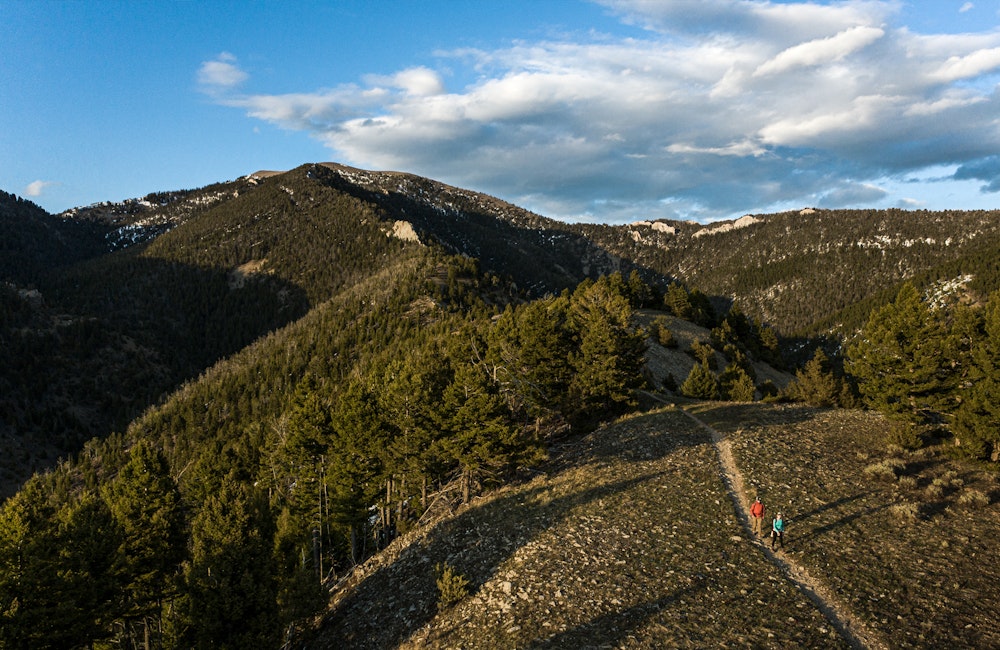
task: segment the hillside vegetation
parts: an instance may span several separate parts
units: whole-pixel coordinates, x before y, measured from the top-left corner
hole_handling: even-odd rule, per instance
[[[767,555],[737,517],[722,480],[718,457],[707,432],[674,408],[624,418],[561,447],[537,475],[485,497],[394,543],[385,553],[358,568],[334,593],[330,612],[319,620],[310,648],[434,647],[496,648],[535,647],[850,647],[833,625]],[[886,453],[879,431],[885,424],[878,415],[764,404],[730,405],[686,406],[731,440],[745,484],[764,500],[772,515],[781,510],[790,524],[784,555],[830,589],[861,625],[871,628],[882,647],[991,647],[1000,641],[992,623],[1000,614],[995,536],[1000,527],[996,476],[941,455],[940,450]],[[449,565],[468,581],[468,595],[442,609],[435,569],[440,563]],[[878,475],[883,466],[897,467],[898,477]],[[963,495],[988,494],[986,502]]]
[[[0,647],[275,647],[289,639],[322,647],[496,647],[777,645],[883,647],[897,636],[913,647],[993,644],[996,638],[975,621],[996,614],[991,568],[973,576],[980,560],[996,564],[989,538],[997,522],[992,468],[1000,461],[1000,300],[995,213],[812,212],[751,216],[725,224],[643,223],[615,227],[561,224],[484,195],[410,175],[319,164],[51,215],[13,195],[0,195],[0,233],[7,256],[0,264],[0,574]],[[744,484],[790,515],[789,549],[772,554],[745,535]],[[969,621],[961,630],[940,631],[948,620]],[[967,606],[970,589],[984,596]]]

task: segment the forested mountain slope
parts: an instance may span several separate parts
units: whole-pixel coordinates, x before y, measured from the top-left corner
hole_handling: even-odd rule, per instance
[[[942,212],[887,210],[805,210],[796,212],[746,216],[738,220],[704,226],[673,222],[641,223],[616,228],[579,226],[580,231],[612,253],[662,275],[674,277],[709,294],[731,300],[746,313],[773,326],[786,335],[832,331],[837,335],[850,334],[862,324],[872,306],[888,300],[903,280],[919,279],[925,286],[937,281],[959,281],[961,289],[981,300],[1000,285],[1000,211]],[[859,304],[867,306],[859,313],[851,308]]]
[[[0,332],[8,361],[0,372],[0,405],[10,416],[3,422],[0,438],[18,470],[0,467],[0,480],[9,486],[24,479],[24,469],[42,468],[90,438],[121,428],[145,408],[215,362],[302,315],[318,303],[375,272],[408,247],[431,244],[477,260],[481,270],[512,281],[525,297],[555,293],[606,273],[638,271],[647,282],[662,287],[677,280],[712,297],[719,310],[731,304],[780,333],[845,336],[857,330],[872,309],[891,299],[901,281],[913,278],[921,287],[939,284],[975,303],[1000,285],[1000,219],[997,212],[813,211],[749,216],[735,222],[707,225],[673,222],[639,222],[625,226],[569,225],[547,219],[494,198],[404,173],[364,171],[330,163],[255,175],[198,189],[155,193],[139,199],[93,205],[52,217],[30,202],[5,194],[0,201],[0,278]]]
[[[3,504],[0,508],[0,647],[136,646],[141,638],[168,647],[271,645],[325,606],[328,587],[447,503],[463,503],[536,469],[550,455],[619,415],[636,411],[649,395],[747,401],[781,397],[827,404],[852,402],[856,391],[818,355],[791,381],[776,332],[851,332],[910,279],[926,291],[901,290],[883,326],[914,321],[913,337],[929,343],[886,391],[869,381],[860,394],[945,418],[964,402],[962,438],[971,457],[990,458],[997,443],[979,427],[989,421],[992,384],[959,379],[992,374],[994,332],[1000,331],[1000,296],[979,311],[931,311],[921,297],[978,305],[997,284],[995,213],[818,212],[760,216],[712,226],[661,222],[616,226],[564,225],[490,197],[405,174],[312,163],[284,173],[260,173],[194,190],[178,190],[51,215],[11,195],[0,196],[0,228],[12,256],[0,276],[0,440]],[[675,455],[677,439],[657,435],[656,449],[630,449],[630,432],[607,467],[655,473],[653,483],[637,473],[634,498],[643,508],[674,465],[700,465],[705,480],[692,487],[691,508],[712,491],[704,456]],[[628,605],[639,618],[683,598],[694,583],[652,582],[633,572],[627,588],[659,594],[657,601]],[[626,598],[602,599],[600,618],[561,621],[553,639],[580,640],[604,621],[634,624],[614,613]],[[899,357],[890,346],[854,365],[861,379],[889,376],[881,365]],[[919,400],[907,392],[907,368],[922,372]],[[901,428],[900,442],[950,433]],[[517,540],[475,570],[481,582]],[[814,625],[792,639],[812,644],[824,634]],[[961,392],[973,384],[990,389],[967,400]],[[563,534],[538,521],[531,535]],[[351,615],[347,640],[366,628]],[[426,599],[412,605],[429,622]],[[698,448],[697,435],[678,448]]]

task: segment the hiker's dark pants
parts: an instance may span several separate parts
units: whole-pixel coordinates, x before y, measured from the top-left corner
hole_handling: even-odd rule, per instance
[[[771,539],[771,546],[773,550],[775,547],[776,540],[778,544],[783,550],[783,533],[779,533],[772,530]]]

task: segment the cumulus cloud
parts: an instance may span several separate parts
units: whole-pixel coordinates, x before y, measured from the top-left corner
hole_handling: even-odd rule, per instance
[[[24,190],[25,195],[29,197],[40,197],[44,193],[46,189],[57,184],[56,182],[52,181],[36,180],[27,185]]]
[[[885,189],[869,183],[854,183],[846,182],[823,194],[817,204],[820,207],[833,209],[861,205],[870,205],[883,199],[889,194]]]
[[[227,52],[223,52],[212,60],[203,62],[197,74],[197,79],[202,89],[208,92],[219,92],[229,90],[239,86],[249,78],[248,74],[239,67],[235,56]]]
[[[881,182],[943,165],[957,170],[956,177],[982,180],[985,188],[998,188],[996,154],[1000,147],[1000,95],[994,85],[1000,69],[1000,30],[966,34],[919,34],[898,23],[898,3],[891,0],[848,0],[828,4],[747,0],[606,0],[604,4],[622,20],[645,29],[642,38],[599,35],[575,41],[518,42],[504,49],[444,52],[441,70],[468,65],[477,81],[448,91],[442,72],[426,67],[405,68],[392,75],[363,76],[355,83],[323,91],[276,95],[239,92],[247,77],[230,54],[204,63],[198,77],[218,101],[284,128],[306,131],[329,147],[337,160],[370,168],[408,171],[495,194],[553,218],[617,222],[646,218],[716,219],[794,205],[842,206],[901,203]]]
[[[884,34],[883,29],[867,26],[856,26],[830,37],[817,39],[789,47],[759,66],[753,74],[757,76],[776,74],[800,67],[814,66],[837,61],[881,38]]]
[[[375,86],[384,85],[403,90],[407,94],[417,96],[427,96],[436,95],[444,92],[444,84],[438,73],[425,67],[418,67],[404,70],[391,76],[372,76],[368,78],[370,83]]]

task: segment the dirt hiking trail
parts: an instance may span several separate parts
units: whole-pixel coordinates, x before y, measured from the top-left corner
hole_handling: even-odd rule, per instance
[[[889,645],[852,613],[846,605],[818,580],[808,574],[804,568],[781,550],[771,550],[752,530],[748,508],[748,497],[741,474],[736,465],[729,440],[721,433],[685,409],[679,408],[682,412],[711,434],[711,438],[718,453],[724,481],[738,518],[745,531],[756,543],[768,559],[779,568],[820,611],[833,627],[850,646],[858,650],[888,650]]]

